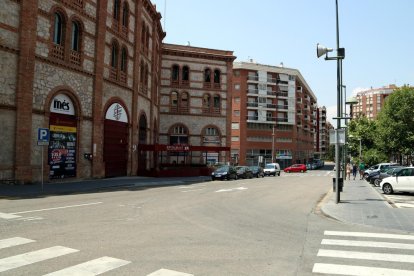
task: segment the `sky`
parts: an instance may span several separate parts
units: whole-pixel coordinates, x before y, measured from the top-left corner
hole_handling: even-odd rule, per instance
[[[336,50],[336,17],[335,0],[210,0],[206,1],[196,0],[151,0],[163,17],[160,22],[167,34],[163,42],[174,44],[233,51],[237,61],[247,61],[251,59],[258,63],[279,66],[282,62],[285,67],[299,70],[317,98],[318,106],[326,106],[328,111],[328,120],[333,123],[332,117],[336,117],[337,95],[337,62],[333,60],[326,60],[322,57],[318,59],[316,55],[316,47],[317,43]],[[414,23],[412,19],[414,10],[414,0],[338,0],[339,14],[339,35],[340,47],[345,48],[346,54],[343,64],[343,83],[346,87],[347,98],[360,91],[372,88],[378,88],[392,84],[399,86],[406,84],[414,85],[414,60],[413,53],[414,37],[413,33]],[[329,56],[336,56],[334,51]]]

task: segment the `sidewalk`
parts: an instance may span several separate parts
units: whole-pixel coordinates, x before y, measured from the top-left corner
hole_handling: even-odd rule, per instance
[[[364,180],[346,180],[344,184],[343,190],[340,194],[340,203],[335,203],[336,194],[332,190],[328,196],[329,198],[321,208],[322,213],[328,216],[344,222],[358,224],[383,228],[400,230],[410,232],[414,232],[414,208],[395,208],[367,182]]]
[[[0,185],[0,197],[18,198],[37,197],[60,194],[83,193],[90,191],[104,190],[117,188],[140,187],[156,187],[172,185],[185,185],[207,181],[211,181],[211,176],[181,177],[158,178],[150,177],[142,177],[136,176],[134,177],[123,177],[99,179],[92,180],[60,182],[48,183],[44,183],[43,188],[41,184],[25,185]]]

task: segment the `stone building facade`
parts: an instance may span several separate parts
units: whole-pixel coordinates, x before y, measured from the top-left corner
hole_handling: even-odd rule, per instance
[[[227,51],[168,44],[164,44],[162,51],[162,65],[160,99],[160,124],[159,143],[167,145],[181,144],[196,147],[193,151],[186,153],[167,153],[161,162],[171,163],[200,164],[223,162],[229,162],[230,152],[221,150],[230,146],[230,127],[231,101],[232,65],[235,58],[232,51]]]
[[[150,156],[138,156],[137,147],[139,143],[152,143],[157,140],[159,120],[158,91],[160,79],[162,41],[165,35],[160,24],[160,15],[150,0],[19,0],[3,0],[0,20],[0,122],[3,128],[0,134],[0,180],[13,179],[20,184],[39,181],[43,173],[45,179],[60,179],[69,177],[90,178],[136,174],[140,166],[150,168],[154,163]],[[49,128],[49,146],[37,146],[38,128]],[[41,172],[42,162],[46,169]],[[42,150],[45,157],[42,161]]]
[[[284,168],[294,163],[305,163],[312,160],[314,156],[314,138],[316,126],[316,97],[298,70],[284,67],[259,64],[251,60],[250,62],[235,62],[233,66],[233,73],[231,131],[231,146],[232,162],[242,165],[254,165],[277,162]]]

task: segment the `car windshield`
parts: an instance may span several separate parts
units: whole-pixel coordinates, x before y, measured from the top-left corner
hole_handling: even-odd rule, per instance
[[[250,166],[249,168],[252,170],[257,170],[258,168],[258,166]]]
[[[268,169],[273,169],[274,167],[274,165],[268,164],[266,164],[265,168]]]
[[[216,171],[217,172],[221,172],[228,171],[229,167],[230,166],[221,166],[223,167],[219,167]]]

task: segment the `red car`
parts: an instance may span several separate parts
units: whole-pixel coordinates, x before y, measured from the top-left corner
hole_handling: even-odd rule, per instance
[[[284,171],[285,173],[296,172],[306,172],[307,170],[306,165],[302,164],[294,164],[289,167],[285,168]]]

